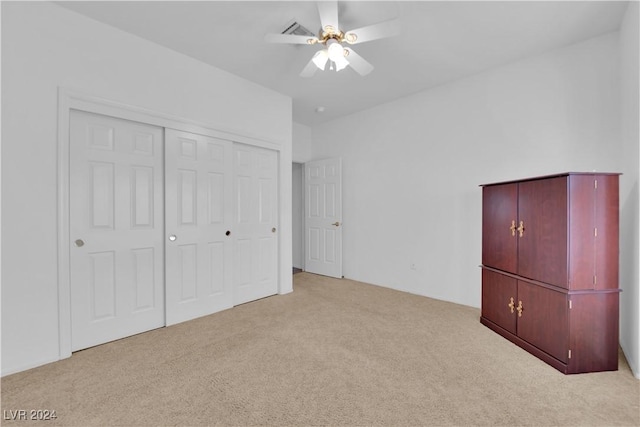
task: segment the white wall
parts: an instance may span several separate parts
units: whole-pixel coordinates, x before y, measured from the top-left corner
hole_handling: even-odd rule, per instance
[[[312,145],[311,128],[308,126],[293,122],[293,133],[292,138],[293,152],[292,157],[294,162],[300,163],[304,163],[311,159],[311,147]]]
[[[630,2],[620,32],[620,77],[622,145],[622,171],[620,195],[621,211],[620,225],[621,231],[620,285],[623,291],[620,298],[621,304],[620,342],[629,363],[637,378],[640,378],[640,278],[639,274],[640,256],[639,244],[640,238],[640,229],[639,225],[640,207],[639,177],[640,173],[639,124],[639,80],[640,68],[639,64],[640,12],[639,2]]]
[[[2,375],[59,359],[58,323],[56,146],[57,142],[57,92],[59,87],[195,121],[216,129],[271,142],[280,146],[281,271],[287,269],[281,280],[281,291],[291,291],[291,149],[292,127],[291,99],[177,53],[111,27],[103,25],[51,3],[37,2],[2,2],[2,327]]]
[[[344,275],[349,278],[476,307],[480,307],[481,217],[481,192],[479,184],[566,171],[619,171],[620,153],[618,69],[618,34],[613,33],[451,83],[312,128],[314,158],[343,156]]]

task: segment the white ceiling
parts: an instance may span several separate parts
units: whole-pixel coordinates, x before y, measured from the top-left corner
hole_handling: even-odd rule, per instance
[[[403,32],[398,36],[352,46],[357,52],[376,67],[372,73],[363,77],[348,68],[339,72],[317,72],[311,79],[298,76],[318,46],[270,44],[263,42],[264,34],[281,32],[294,19],[315,34],[320,24],[315,2],[307,1],[140,1],[76,1],[57,4],[200,60],[293,98],[293,120],[302,124],[311,125],[349,114],[497,66],[613,31],[618,29],[627,6],[627,1],[530,1],[496,2],[474,1],[339,1],[340,28],[348,30],[394,18],[401,20]],[[325,107],[324,113],[315,113],[318,106]]]

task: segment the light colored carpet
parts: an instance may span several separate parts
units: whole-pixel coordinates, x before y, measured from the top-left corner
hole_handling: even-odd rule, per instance
[[[482,326],[476,309],[347,280],[336,280],[305,273],[295,274],[293,294],[271,297],[199,319],[78,352],[69,359],[2,378],[2,411],[25,409],[55,409],[58,417],[55,421],[32,423],[38,425],[108,426],[113,425],[457,425],[640,425],[640,385],[621,356],[619,371],[565,376]],[[3,421],[5,425],[27,425],[31,423]]]

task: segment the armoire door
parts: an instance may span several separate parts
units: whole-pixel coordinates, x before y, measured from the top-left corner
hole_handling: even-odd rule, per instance
[[[278,227],[279,223],[278,208],[278,156],[276,151],[235,143],[233,149],[235,212],[233,232],[234,248],[234,305],[240,304],[276,294],[278,287]]]
[[[210,314],[233,306],[232,275],[232,223],[233,207],[232,142],[170,129],[165,129],[165,148],[166,234],[166,291],[167,325],[173,324]]]
[[[483,268],[482,273],[482,316],[511,333],[516,335],[516,305],[518,304],[517,283],[516,279]]]
[[[568,255],[568,202],[567,177],[563,176],[549,179],[533,180],[519,183],[518,212],[519,219],[522,223],[524,228],[522,236],[518,238],[518,275],[553,285],[564,287],[568,287],[568,271],[567,267]]]
[[[518,247],[518,183],[491,185],[483,187],[482,192],[483,201],[482,224],[482,265],[513,273],[517,273]]]
[[[164,309],[163,208],[163,137],[161,128],[115,118],[72,110],[70,116],[70,202],[69,209],[70,231],[71,346],[74,351],[160,327],[165,325]]]
[[[556,358],[566,364],[568,360],[569,335],[568,300],[566,294],[518,280],[518,306],[520,307],[517,326],[517,335],[524,340]]]

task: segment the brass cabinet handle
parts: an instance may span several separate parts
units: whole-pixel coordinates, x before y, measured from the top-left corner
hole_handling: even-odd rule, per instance
[[[509,302],[508,306],[510,309],[511,313],[514,313],[515,303],[514,304],[514,299],[512,296],[510,299],[510,304]]]
[[[523,308],[522,301],[519,301],[517,306],[516,309],[518,312],[518,317],[522,317]]]
[[[511,222],[511,226],[509,227],[511,231],[511,236],[515,236],[516,235],[515,233],[517,228],[516,227],[515,220],[512,220]]]
[[[524,223],[525,222],[521,221],[519,223],[519,228],[518,226],[517,230],[519,233],[519,237],[523,237],[523,234],[525,230]]]

